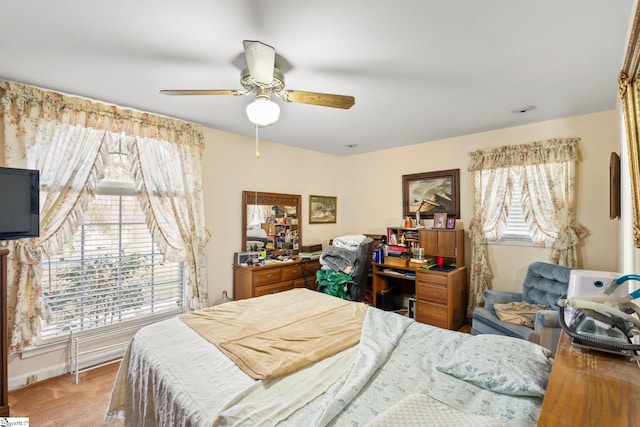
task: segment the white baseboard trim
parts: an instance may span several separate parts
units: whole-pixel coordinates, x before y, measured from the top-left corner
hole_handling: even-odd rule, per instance
[[[42,369],[25,374],[8,378],[8,386],[9,390],[14,390],[26,386],[29,378],[36,375],[38,381],[71,373],[68,360]],[[122,343],[121,348],[113,346],[103,351],[97,350],[83,357],[78,366],[79,370],[84,370],[89,367],[105,363],[106,362],[122,358],[129,341]],[[75,378],[70,377],[68,381],[74,382]]]

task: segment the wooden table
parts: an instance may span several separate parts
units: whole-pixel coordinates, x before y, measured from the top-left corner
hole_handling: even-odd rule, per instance
[[[559,342],[548,386],[541,410],[538,425],[553,427],[566,426],[593,427],[618,426],[623,427],[640,426],[640,366],[626,357],[590,350],[581,349],[571,345],[569,336],[562,332]]]

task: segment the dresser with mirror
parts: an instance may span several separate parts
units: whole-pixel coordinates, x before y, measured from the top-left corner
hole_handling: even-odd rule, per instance
[[[233,267],[234,291],[234,299],[250,298],[287,290],[297,287],[315,288],[315,273],[320,267],[319,260],[300,259],[296,257],[302,244],[302,212],[300,195],[250,191],[242,191],[242,235],[241,252],[260,252],[265,251],[274,256],[288,257],[289,260],[284,262],[271,260],[264,265],[250,265],[235,263]]]

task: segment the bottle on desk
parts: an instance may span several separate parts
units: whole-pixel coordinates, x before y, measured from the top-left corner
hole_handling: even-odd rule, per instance
[[[376,263],[384,263],[384,253],[383,249],[379,248],[375,250],[373,256],[373,262]]]

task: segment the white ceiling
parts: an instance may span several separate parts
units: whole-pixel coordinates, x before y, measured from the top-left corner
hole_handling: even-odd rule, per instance
[[[340,156],[372,151],[615,108],[617,76],[622,64],[634,0],[311,0],[110,0],[105,2],[73,0],[3,0],[0,5],[0,78],[177,118],[237,134],[255,136],[255,132],[244,111],[252,96],[167,96],[157,93],[162,89],[240,89],[239,76],[243,60],[242,39],[259,40],[275,47],[288,89],[352,95],[357,103],[349,110],[281,102],[280,121],[259,131],[262,139]],[[522,114],[511,111],[535,104],[535,110]]]

